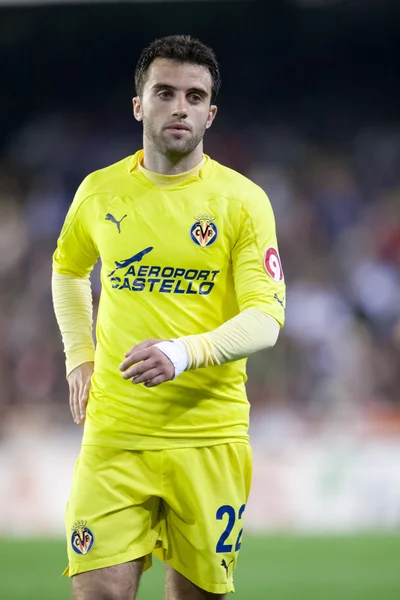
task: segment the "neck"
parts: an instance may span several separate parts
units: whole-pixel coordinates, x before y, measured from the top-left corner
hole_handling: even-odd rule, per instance
[[[144,157],[143,165],[146,170],[165,175],[177,175],[189,171],[197,166],[203,160],[203,146],[202,142],[191,152],[187,155],[175,154],[162,154],[156,150],[149,140],[148,141],[145,136],[143,141]]]

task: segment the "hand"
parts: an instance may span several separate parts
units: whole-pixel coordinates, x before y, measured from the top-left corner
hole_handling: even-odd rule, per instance
[[[68,381],[70,394],[69,395],[69,400],[71,413],[76,424],[81,424],[84,422],[86,415],[86,407],[91,383],[91,379],[94,369],[94,362],[86,362],[75,368],[68,376]]]
[[[135,346],[128,352],[124,356],[126,357],[119,367],[123,374],[123,379],[132,379],[132,383],[143,383],[147,387],[154,387],[166,381],[172,380],[175,375],[175,367],[163,352],[153,346],[163,340],[149,339]]]

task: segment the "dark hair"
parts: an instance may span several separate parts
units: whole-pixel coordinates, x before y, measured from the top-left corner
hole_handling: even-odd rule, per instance
[[[142,94],[148,71],[153,61],[158,58],[175,60],[186,63],[191,63],[206,67],[210,72],[212,79],[212,102],[216,99],[221,83],[218,63],[214,51],[210,48],[198,40],[188,35],[173,35],[154,40],[149,46],[142,51],[137,64],[135,72],[135,83],[136,91],[139,96]]]

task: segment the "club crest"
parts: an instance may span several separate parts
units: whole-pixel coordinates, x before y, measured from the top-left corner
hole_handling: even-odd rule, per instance
[[[86,521],[81,520],[75,522],[72,526],[71,545],[74,552],[78,554],[83,555],[87,554],[92,548],[94,544],[94,536],[91,530],[86,527]]]
[[[194,243],[202,247],[206,247],[212,245],[216,240],[218,235],[218,231],[216,226],[214,222],[216,218],[208,214],[202,214],[193,218],[195,218],[195,222],[192,226],[190,232],[191,238]]]

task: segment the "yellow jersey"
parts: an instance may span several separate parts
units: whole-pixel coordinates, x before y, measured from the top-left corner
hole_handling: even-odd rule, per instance
[[[127,351],[136,344],[149,338],[168,339],[211,331],[246,308],[255,306],[284,325],[285,283],[277,246],[274,217],[270,202],[262,189],[240,174],[207,157],[198,174],[165,188],[155,186],[137,166],[143,159],[143,150],[134,155],[89,175],[79,187],[68,213],[53,258],[53,267],[56,272],[81,277],[87,276],[99,258],[101,262],[101,291],[96,327],[95,361],[82,444],[100,445],[139,450],[208,446],[223,443],[248,440],[249,406],[246,394],[246,360],[184,372],[174,380],[153,388],[137,385],[123,379],[119,367]]]

